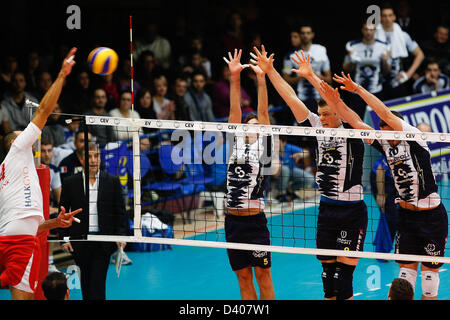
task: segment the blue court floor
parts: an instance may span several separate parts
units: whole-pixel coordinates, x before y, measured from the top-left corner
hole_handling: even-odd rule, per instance
[[[107,281],[107,300],[240,300],[238,283],[234,273],[229,266],[226,249],[182,246],[176,245],[170,250],[147,252],[127,252],[132,261],[132,265],[123,265],[118,279],[114,266],[110,265]],[[272,253],[272,274],[276,299],[287,300],[319,300],[323,299],[322,283],[320,275],[322,270],[319,262],[314,256],[297,254]],[[354,300],[386,300],[391,281],[398,276],[399,268],[395,261],[383,262],[372,259],[360,259],[354,274]],[[301,214],[294,213],[268,217],[273,244],[305,247],[314,247],[314,227],[318,207],[313,206],[302,210]],[[440,270],[440,279],[439,300],[450,300],[450,272],[445,264]],[[71,300],[81,300],[81,293],[78,276],[70,266],[68,269],[60,270],[69,274],[68,283],[71,289]],[[375,210],[369,210],[369,215],[373,215],[369,223],[364,251],[373,251],[372,243],[379,213]],[[224,241],[223,229],[207,234],[199,235],[198,239]],[[420,271],[416,284],[416,299],[420,299],[421,293]],[[0,300],[11,300],[9,291],[2,289],[0,293]],[[371,206],[371,198],[366,198],[367,205]],[[297,227],[283,227],[288,225]]]

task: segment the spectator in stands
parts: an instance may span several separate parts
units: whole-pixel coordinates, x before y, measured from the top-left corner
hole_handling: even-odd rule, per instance
[[[131,110],[131,105],[132,97],[131,92],[127,91],[121,92],[119,106],[120,107],[112,109],[109,113],[111,117],[140,119],[141,118],[139,114],[136,110]],[[132,138],[132,132],[129,127],[125,126],[118,126],[114,128],[114,139],[117,140]],[[144,134],[142,128],[140,130],[140,134]]]
[[[79,130],[80,126],[80,117],[78,116],[74,116],[70,117],[65,120],[66,123],[64,127],[64,135],[65,143],[59,146],[63,149],[72,151],[76,150],[75,143],[74,144],[76,134]]]
[[[382,6],[380,23],[376,29],[375,38],[380,41],[385,42],[389,45],[390,49],[392,67],[387,79],[385,94],[385,99],[391,99],[408,95],[412,93],[412,79],[418,78],[416,72],[425,57],[417,42],[413,40],[409,34],[402,30],[400,26],[395,22],[396,18],[393,7],[388,3]],[[406,69],[405,62],[411,53],[414,58],[411,65]]]
[[[347,42],[346,47],[347,54],[344,61],[343,68],[345,73],[354,73],[355,81],[383,101],[383,76],[387,75],[391,69],[389,53],[389,48],[387,44],[375,39],[375,25],[369,24],[364,21],[361,29],[362,39],[355,40]],[[359,115],[361,119],[364,119],[366,108],[366,103],[356,94],[351,94],[348,104]]]
[[[206,83],[206,77],[204,73],[198,72],[193,74],[192,79],[192,85],[184,97],[187,105],[189,113],[189,117],[191,121],[196,121],[211,122],[215,121],[215,117],[213,112],[213,108],[212,101],[209,95],[204,90]]]
[[[235,48],[240,49],[245,49],[245,34],[243,25],[244,23],[242,15],[238,11],[234,11],[229,14],[227,20],[227,24],[225,32],[220,38],[223,48],[222,50],[225,52],[232,52]]]
[[[154,22],[151,22],[146,25],[145,30],[145,34],[143,38],[138,39],[135,43],[135,47],[134,51],[138,60],[141,53],[145,51],[145,50],[149,50],[153,52],[156,65],[161,67],[166,70],[169,69],[171,61],[171,45],[168,39],[165,38],[159,34],[159,28],[158,24]]]
[[[30,109],[26,104],[27,99],[33,102],[38,103],[37,99],[29,93],[25,91],[26,85],[26,81],[24,73],[20,72],[16,72],[12,77],[12,89],[11,94],[5,97],[1,102],[1,108],[5,110],[8,114],[8,119],[11,131],[22,130],[28,125],[31,120],[30,115]],[[34,109],[32,109],[34,113]]]
[[[401,278],[395,278],[391,283],[388,295],[388,300],[414,300],[414,289],[410,282],[405,279]]]
[[[153,52],[149,50],[146,50],[141,53],[137,62],[136,74],[136,78],[140,85],[144,87],[150,88],[153,84],[153,80],[158,76],[162,74],[162,68],[156,65],[154,56]]]
[[[153,103],[151,90],[148,88],[142,88],[142,89],[138,91],[136,101],[136,110],[139,114],[141,118],[146,119],[156,119],[156,115],[152,104]]]
[[[105,90],[98,88],[94,90],[92,101],[92,108],[84,114],[86,115],[99,116],[109,116],[108,112],[106,111],[107,97]],[[96,143],[102,148],[109,142],[113,141],[115,137],[114,136],[113,127],[109,126],[101,125],[89,125],[89,131],[92,133],[96,140]]]
[[[41,163],[49,167],[50,171],[50,192],[51,190],[50,199],[50,215],[54,214],[58,214],[58,211],[61,192],[61,181],[60,174],[58,169],[52,162],[54,154],[54,147],[51,141],[43,138],[41,140]]]
[[[67,285],[67,279],[65,274],[61,272],[50,272],[43,281],[41,286],[42,286],[43,293],[46,299],[51,301],[54,300],[69,300],[70,295],[70,291]]]
[[[408,0],[400,0],[397,4],[397,22],[402,29],[402,30],[406,32],[410,35],[417,39],[421,39],[423,35],[424,27],[421,23],[412,13],[413,9],[410,4]]]
[[[108,111],[114,108],[118,105],[119,101],[119,87],[115,79],[114,73],[110,74],[109,74],[102,76],[101,81],[100,88],[102,89],[106,92],[107,96],[107,103],[104,110]]]
[[[61,161],[58,168],[60,173],[61,181],[64,182],[64,179],[77,173],[81,172],[82,170],[81,158],[83,154],[85,141],[83,128],[80,127],[75,136],[74,142],[75,150],[69,155],[63,159]],[[88,142],[92,142],[92,134],[88,131]]]
[[[131,59],[129,58],[126,58],[122,59],[122,66],[120,74],[119,72],[118,85],[118,91],[121,92],[127,91],[131,92]],[[135,80],[133,80],[133,87],[134,95],[140,90],[141,86],[139,82]],[[120,105],[120,100],[119,103]]]
[[[413,86],[414,93],[429,93],[433,91],[438,91],[443,90],[450,89],[450,81],[449,77],[441,72],[440,64],[436,60],[432,59],[428,59],[425,65],[425,75],[416,80]]]
[[[183,120],[190,121],[188,106],[185,99],[185,96],[187,92],[188,84],[187,80],[181,77],[175,79],[173,91],[173,99],[175,106],[175,120]]]
[[[77,74],[76,82],[70,93],[70,97],[64,97],[64,102],[61,102],[61,106],[65,114],[66,113],[81,115],[85,113],[90,107],[90,102],[92,95],[92,91],[91,80],[89,74],[86,70],[82,70]]]
[[[300,40],[300,49],[304,51],[305,56],[310,55],[311,59],[311,65],[314,71],[320,78],[328,83],[331,83],[331,73],[330,62],[328,57],[326,48],[322,45],[313,43],[315,35],[312,24],[304,24],[299,28]],[[284,79],[296,89],[299,98],[308,108],[312,113],[317,112],[317,102],[321,99],[317,90],[305,79],[296,74],[291,72],[292,69],[298,67],[296,63],[290,57],[295,56],[293,51],[290,55],[286,56],[283,62],[283,70],[282,75]],[[297,44],[295,40],[293,44]]]
[[[310,191],[315,181],[315,177],[311,171],[310,162],[310,154],[308,150],[289,143],[288,144],[286,136],[280,136],[279,141],[280,159],[282,163],[282,166],[278,176],[274,177],[275,179],[278,192],[276,199],[281,202],[287,202],[297,198],[306,199],[311,196]]]
[[[153,106],[157,119],[168,120],[175,120],[175,105],[173,101],[168,99],[167,95],[168,93],[168,83],[167,78],[163,75],[162,75],[155,79],[154,78],[153,87],[154,85]]]
[[[229,111],[230,80],[230,74],[228,66],[224,63],[221,74],[222,78],[217,82],[213,85],[212,89],[211,96],[213,103],[213,111],[216,118],[223,118],[228,117]],[[247,92],[241,86],[241,93],[242,113],[243,115],[255,111],[251,106],[251,99]]]
[[[42,137],[46,137],[47,139],[51,141],[54,146],[59,146],[65,143],[64,130],[64,126],[60,123],[61,109],[59,105],[60,104],[56,104],[52,114],[48,118],[45,126],[42,131]]]
[[[449,27],[443,24],[437,25],[437,27],[433,36],[433,39],[426,40],[421,45],[425,54],[427,58],[432,58],[440,62],[443,72],[448,76],[450,76],[450,52],[449,31]]]
[[[27,64],[25,74],[27,85],[26,90],[30,92],[34,92],[37,88],[37,80],[39,72],[40,62],[39,53],[35,50],[33,50],[28,53],[27,62]]]
[[[47,91],[51,86],[53,82],[51,74],[47,71],[43,71],[38,74],[37,78],[36,89],[33,94],[40,102]]]
[[[194,74],[201,73],[205,74],[205,80],[209,81],[211,79],[207,76],[208,72],[203,63],[204,62],[203,57],[200,52],[195,52],[190,55],[188,60],[187,62],[182,69],[182,71],[183,77],[188,78],[192,80]]]
[[[0,100],[3,99],[5,94],[9,92],[12,88],[12,78],[14,74],[18,69],[18,63],[16,57],[12,55],[7,55],[4,59],[1,66],[0,73]]]

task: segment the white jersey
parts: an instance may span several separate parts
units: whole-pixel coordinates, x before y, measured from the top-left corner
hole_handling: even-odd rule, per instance
[[[392,68],[389,74],[390,83],[393,88],[398,87],[399,83],[395,76],[399,72],[403,71],[404,66],[403,65],[403,58],[399,57],[395,57],[391,59],[391,64]],[[403,36],[405,43],[406,50],[410,53],[414,51],[418,47],[418,43],[410,37],[408,33],[403,31]],[[392,54],[392,47],[391,40],[393,36],[393,32],[385,32],[386,38],[386,42],[388,45]]]
[[[351,62],[356,64],[354,80],[371,93],[379,93],[382,89],[382,82],[381,71],[382,57],[388,54],[389,49],[387,44],[379,40],[375,40],[375,42],[371,44],[366,44],[361,41],[363,40],[357,40],[353,41],[349,41],[346,45],[347,52],[351,52],[350,56],[346,55],[346,59],[350,59]]]
[[[311,66],[314,72],[320,74],[327,71],[330,71],[330,62],[327,53],[326,49],[324,46],[317,44],[312,44],[308,51],[303,51],[306,57],[310,55],[311,62]],[[309,100],[320,100],[321,98],[319,92],[305,79],[301,79],[297,85],[297,94],[300,100],[304,101]],[[287,55],[283,63],[283,73],[287,74],[291,74],[291,69],[299,67],[294,61],[292,61],[291,57],[298,59],[295,54],[295,50],[293,52]],[[300,50],[298,52],[301,56]]]
[[[438,189],[431,164],[431,157],[429,148],[426,142],[422,141],[408,141],[404,140],[394,147],[391,147],[387,141],[383,140],[373,140],[372,145],[384,155],[390,168],[400,200],[408,202],[420,208],[432,208],[440,204],[441,200],[439,194],[437,193]],[[402,120],[403,130],[419,134],[421,131]]]
[[[26,128],[14,141],[9,152],[0,166],[0,229],[3,229],[8,222],[32,216],[39,216],[42,224],[44,220],[43,213],[43,201],[42,194],[32,152],[32,146],[42,132],[34,123],[30,122]]]
[[[245,143],[245,135],[236,135],[235,137],[231,155],[229,161],[227,172],[227,208],[244,208],[246,209],[257,208],[262,211],[265,207],[264,198],[264,194],[271,166],[271,160],[273,153],[273,147],[272,136],[268,135],[259,135],[257,139],[254,143],[250,144]]]
[[[342,201],[363,201],[362,173],[364,154],[364,145],[361,139],[356,139],[340,137],[317,137],[317,164],[316,181],[321,195],[333,200]],[[312,127],[322,128],[322,124],[318,115],[311,112],[309,112],[307,119]],[[348,124],[344,123],[338,128],[351,128]]]

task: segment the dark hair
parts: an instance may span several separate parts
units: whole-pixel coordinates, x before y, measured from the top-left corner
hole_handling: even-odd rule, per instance
[[[254,119],[258,119],[257,114],[255,113],[250,113],[246,115],[243,120],[243,123],[247,123],[251,120]]]
[[[64,300],[68,289],[66,277],[64,273],[58,272],[52,272],[43,280],[42,285],[43,293],[47,300]]]
[[[442,69],[441,66],[441,62],[436,59],[432,57],[430,57],[426,59],[424,64],[426,68],[427,67],[429,66],[427,65],[433,64],[437,64],[440,69]]]
[[[395,12],[394,8],[390,2],[385,2],[381,5],[380,12],[387,9],[391,9],[395,14]]]
[[[320,99],[317,103],[318,107],[322,107],[328,105],[328,104],[324,99]]]
[[[414,296],[414,291],[412,286],[411,283],[404,279],[400,278],[397,278],[392,281],[391,286],[389,292],[389,296],[391,300],[413,300]]]
[[[392,114],[393,114],[399,118],[403,120],[404,119],[402,115],[400,115],[402,114],[396,111],[392,111],[391,109]],[[381,119],[379,122],[379,127],[381,128],[389,125],[385,122],[385,121]]]
[[[53,147],[53,142],[51,138],[49,137],[42,137],[41,142],[40,144],[43,145],[52,145]]]

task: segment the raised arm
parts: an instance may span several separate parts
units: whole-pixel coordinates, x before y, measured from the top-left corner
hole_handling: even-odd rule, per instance
[[[53,111],[58,100],[64,84],[66,76],[69,75],[75,62],[74,59],[77,48],[72,48],[67,56],[64,60],[60,71],[57,78],[55,80],[44,96],[38,107],[34,116],[32,122],[42,130],[46,123],[48,118]]]
[[[356,93],[368,104],[379,117],[383,120],[395,131],[402,131],[403,129],[401,119],[394,115],[386,105],[379,99],[374,95],[369,92],[361,86],[352,81],[350,75],[345,75],[342,71],[342,76],[338,76],[335,74],[333,78],[335,81],[342,84],[341,89]]]
[[[260,124],[265,124],[270,125],[270,122],[268,110],[268,96],[266,84],[265,74],[259,66],[251,65],[250,66],[256,74],[257,78],[257,87],[258,99],[257,114],[258,120]]]
[[[241,123],[242,119],[241,102],[241,96],[240,75],[241,71],[245,68],[240,62],[242,51],[240,48],[239,52],[236,48],[234,51],[233,57],[229,51],[228,56],[230,60],[227,60],[224,56],[224,59],[227,63],[231,74],[230,81],[230,110],[228,122],[231,123]]]
[[[271,81],[274,87],[282,98],[288,105],[293,113],[295,117],[298,122],[303,122],[308,117],[309,111],[305,105],[298,97],[291,85],[288,84],[283,78],[276,70],[273,65],[273,60],[274,54],[272,54],[268,57],[264,46],[262,46],[262,53],[255,47],[254,48],[256,55],[253,55],[254,59],[254,63],[258,65],[267,75]]]

